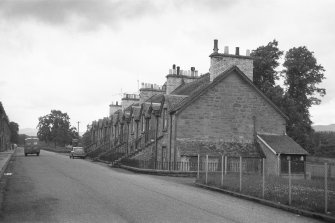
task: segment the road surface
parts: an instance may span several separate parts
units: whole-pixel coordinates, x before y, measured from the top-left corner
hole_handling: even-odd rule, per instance
[[[40,156],[24,156],[21,148],[9,166],[6,172],[11,172],[13,176],[6,176],[6,183],[0,222],[143,222],[257,222],[318,222],[313,219],[303,217],[280,210],[215,192],[206,190],[193,186],[192,179],[155,176],[136,174],[119,169],[113,169],[103,164],[77,159],[72,160],[67,156],[41,150]]]

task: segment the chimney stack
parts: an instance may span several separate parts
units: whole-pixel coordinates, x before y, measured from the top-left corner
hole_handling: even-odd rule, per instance
[[[195,75],[195,67],[191,67],[191,76],[194,77]]]
[[[239,54],[239,47],[236,47],[236,50],[235,55],[238,56]]]
[[[218,46],[218,40],[216,39],[214,39],[214,44],[213,53],[218,53],[218,49],[219,51]]]
[[[230,47],[226,46],[224,48],[224,54],[229,54],[229,48]]]
[[[253,80],[253,60],[250,56],[250,50],[247,51],[245,57],[244,55],[240,55],[240,48],[238,47],[235,48],[235,52],[229,53],[229,47],[227,46],[224,47],[224,53],[215,53],[215,50],[219,50],[217,48],[217,40],[214,40],[214,53],[213,53],[209,55],[210,59],[210,67],[209,71],[210,75],[210,81],[212,81],[219,75],[228,68],[233,66],[237,66],[250,80]]]
[[[250,50],[248,48],[246,51],[246,56],[250,56]]]

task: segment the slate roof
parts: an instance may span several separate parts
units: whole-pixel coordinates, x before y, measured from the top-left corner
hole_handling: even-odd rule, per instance
[[[135,107],[134,105],[133,110],[133,116],[135,120],[140,120],[141,107]]]
[[[147,100],[146,102],[160,103],[163,99],[164,98],[164,94],[158,94],[154,95]]]
[[[185,83],[176,88],[171,94],[176,95],[190,95],[195,92],[200,90],[204,87],[210,84],[210,74],[208,73],[198,79],[190,83]]]
[[[183,95],[165,95],[165,102],[167,106],[167,108],[169,111],[173,109],[176,106],[181,103],[184,99],[188,97],[189,96]]]
[[[266,144],[270,146],[277,154],[291,154],[306,155],[309,153],[301,147],[298,143],[296,143],[293,139],[286,135],[272,135],[258,134],[258,138],[259,137],[266,142]]]

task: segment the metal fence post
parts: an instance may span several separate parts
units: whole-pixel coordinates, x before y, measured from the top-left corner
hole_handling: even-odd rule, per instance
[[[240,168],[239,167],[240,170],[240,182],[239,189],[241,193],[242,189],[242,156],[240,156],[240,166],[239,164]]]
[[[208,181],[208,155],[206,155],[206,169],[205,180],[206,185]]]
[[[223,186],[223,170],[224,166],[223,168],[224,161],[224,157],[222,154],[222,156],[221,159],[222,157],[221,164],[221,186]]]
[[[291,205],[292,198],[291,189],[291,160],[288,161],[288,165],[289,179],[289,205]]]
[[[327,215],[328,207],[328,184],[327,180],[328,182],[327,176],[328,178],[328,166],[326,162],[325,165],[325,212]]]
[[[198,154],[198,166],[197,171],[198,169],[197,174],[197,179],[201,178],[200,177],[200,154]]]
[[[228,166],[227,162],[228,164],[227,160],[228,160],[226,155],[225,158],[225,175],[227,175],[227,164]]]
[[[262,173],[262,198],[266,197],[265,196],[265,160],[263,157],[262,162],[262,170],[263,168]]]

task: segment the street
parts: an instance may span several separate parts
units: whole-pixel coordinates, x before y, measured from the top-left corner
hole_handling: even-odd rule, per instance
[[[41,151],[40,156],[32,155],[25,157],[21,147],[6,170],[12,172],[12,176],[6,176],[7,182],[4,193],[4,199],[0,218],[0,222],[318,222],[318,221],[280,210],[215,192],[209,191],[193,186],[194,179],[156,176],[137,174],[120,169],[112,169],[104,164],[78,159],[73,160],[63,154]]]

